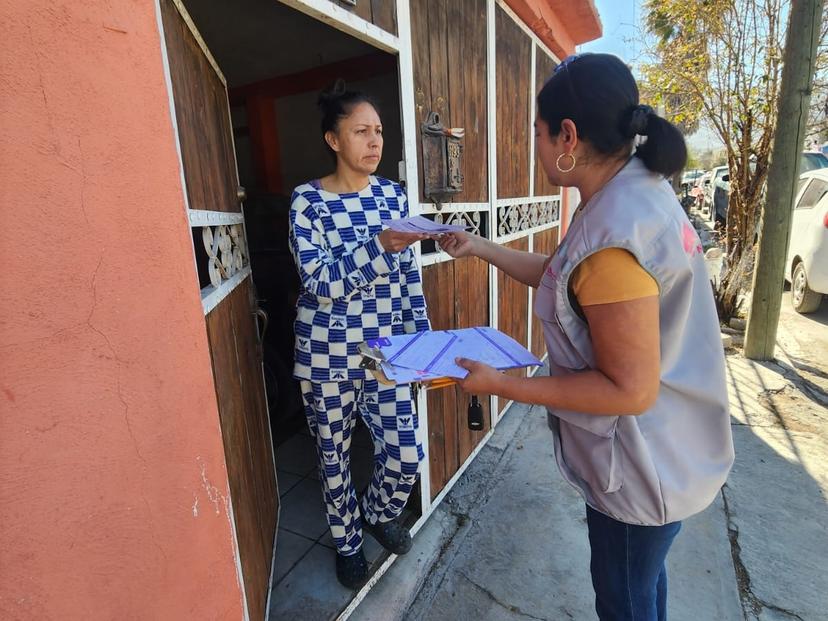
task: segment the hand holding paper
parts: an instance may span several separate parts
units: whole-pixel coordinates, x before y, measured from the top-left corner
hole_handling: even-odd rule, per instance
[[[457,381],[463,391],[472,394],[498,394],[497,386],[503,376],[500,371],[484,363],[464,358],[457,358],[456,363],[468,372],[467,376]]]
[[[383,248],[387,252],[400,252],[412,244],[422,240],[430,236],[419,233],[400,232],[392,229],[386,229],[379,234],[379,241]]]
[[[479,236],[463,231],[458,232],[451,232],[443,236],[440,240],[440,245],[441,249],[454,258],[460,258],[468,256],[481,256],[480,244],[485,242]]]
[[[424,235],[440,235],[452,232],[464,231],[466,227],[462,225],[453,225],[437,223],[422,216],[414,216],[412,217],[382,221],[390,230],[402,233],[414,233]]]

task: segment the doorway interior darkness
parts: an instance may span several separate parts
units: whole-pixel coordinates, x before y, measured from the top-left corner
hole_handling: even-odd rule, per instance
[[[185,0],[186,8],[227,81],[237,163],[241,185],[245,188],[244,213],[253,274],[259,305],[269,316],[263,339],[263,356],[270,420],[275,448],[281,507],[270,607],[271,618],[329,618],[345,607],[353,595],[335,583],[334,552],[325,520],[314,444],[307,431],[298,385],[292,378],[295,305],[300,285],[288,246],[288,215],[293,187],[332,172],[333,163],[323,144],[316,101],[319,91],[341,76],[351,88],[365,91],[378,101],[384,127],[384,155],[378,174],[396,180],[403,153],[397,58],[273,0],[237,0],[231,3],[208,0]],[[351,459],[353,478],[358,492],[368,483],[373,469],[373,446],[366,429],[360,425],[355,432]],[[365,554],[378,567],[387,555],[368,537]],[[420,489],[416,489],[409,504],[418,505]],[[421,510],[415,505],[411,518]]]
[[[385,133],[384,157],[377,174],[393,179],[398,178],[398,164],[402,157],[399,90],[395,57],[272,0],[239,0],[229,3],[206,0],[188,0],[185,5],[228,82],[239,177],[247,195],[244,205],[253,276],[261,306],[269,316],[264,348],[265,369],[274,441],[278,446],[303,424],[298,390],[289,377],[293,361],[293,320],[299,280],[287,246],[287,218],[292,188],[309,180],[323,176],[332,170],[332,162],[322,142],[316,99],[320,90],[341,76],[351,88],[367,91],[379,102]]]

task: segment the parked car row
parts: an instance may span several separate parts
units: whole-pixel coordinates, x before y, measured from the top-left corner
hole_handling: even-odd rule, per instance
[[[726,221],[730,190],[730,174],[727,166],[714,167],[711,171],[692,171],[683,175],[682,180],[682,186],[685,195],[691,196],[694,200],[697,208],[718,226],[723,226]],[[828,156],[821,152],[814,151],[801,152],[800,161],[800,173],[828,168]]]
[[[828,296],[828,156],[819,152],[802,152],[800,162],[800,178],[793,209],[790,237],[786,259],[785,280],[791,284],[791,298],[794,309],[803,314],[815,311],[820,305],[824,296]],[[682,179],[683,195],[692,197],[697,208],[718,224],[726,222],[730,185],[728,166],[720,166],[708,171],[693,171],[689,177],[686,172]]]

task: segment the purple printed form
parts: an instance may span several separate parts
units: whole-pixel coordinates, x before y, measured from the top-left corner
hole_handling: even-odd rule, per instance
[[[401,383],[431,380],[444,377],[459,378],[465,377],[468,372],[454,363],[456,358],[461,357],[482,362],[500,370],[540,365],[540,360],[510,337],[488,326],[457,330],[420,332],[420,333],[388,337],[385,345],[380,347],[384,359],[381,363],[382,369],[388,379]]]
[[[412,217],[389,220],[385,220],[381,223],[385,225],[390,229],[398,232],[407,233],[438,235],[446,233],[464,231],[468,227],[461,225],[453,225],[438,223],[421,216],[414,216]]]

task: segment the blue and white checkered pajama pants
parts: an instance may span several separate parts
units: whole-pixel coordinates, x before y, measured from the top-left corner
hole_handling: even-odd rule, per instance
[[[399,516],[417,479],[419,464],[424,456],[419,433],[418,420],[409,385],[385,386],[372,379],[339,382],[321,383],[304,380],[300,382],[309,428],[316,440],[324,499],[327,509],[327,517],[334,543],[339,553],[346,556],[356,553],[362,546],[362,519],[372,524],[390,521]],[[361,416],[371,434],[374,444],[374,472],[364,496],[358,501],[351,477],[350,464],[351,435],[356,421],[355,415]]]

